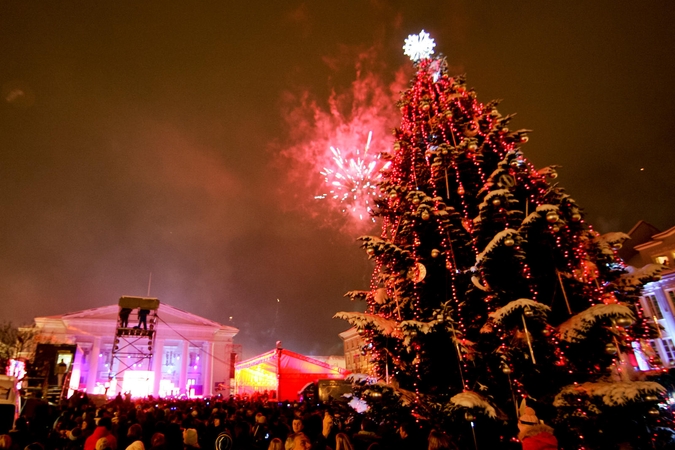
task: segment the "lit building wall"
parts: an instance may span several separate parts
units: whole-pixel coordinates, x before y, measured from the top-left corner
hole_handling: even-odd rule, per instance
[[[157,312],[159,319],[156,329],[156,339],[151,360],[145,360],[127,370],[152,371],[153,377],[139,377],[150,385],[140,390],[164,397],[184,395],[196,396],[229,395],[230,378],[233,374],[230,370],[233,344],[232,340],[238,330],[161,303]],[[79,389],[93,394],[112,393],[111,377],[115,376],[121,379],[124,375],[119,373],[118,362],[111,357],[119,309],[118,304],[56,316],[39,317],[34,320],[40,329],[39,340],[57,343],[76,343],[83,352],[82,367],[79,378]]]
[[[629,266],[640,268],[648,264],[662,264],[666,267],[659,281],[649,283],[644,286],[640,300],[642,311],[649,319],[651,323],[657,325],[658,338],[648,340],[641,345],[638,361],[642,370],[651,368],[645,363],[656,355],[664,367],[675,367],[675,227],[663,232],[659,232],[652,226],[644,222],[640,222],[628,233],[631,238],[619,253]]]
[[[356,328],[351,328],[339,334],[340,338],[343,340],[344,348],[345,368],[351,373],[370,374],[371,367],[368,356],[363,354],[363,350],[364,342],[361,336],[358,332]]]

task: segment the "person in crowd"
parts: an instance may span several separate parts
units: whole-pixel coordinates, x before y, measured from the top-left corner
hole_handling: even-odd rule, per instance
[[[12,442],[15,447],[22,449],[31,442],[30,430],[29,432],[27,421],[25,416],[21,416],[16,419],[13,429],[9,431],[9,435],[12,439]]]
[[[367,450],[370,445],[375,442],[380,442],[381,438],[376,432],[376,424],[371,420],[367,418],[364,418],[361,423],[361,427],[360,431],[353,435],[352,441],[356,450]]]
[[[304,428],[304,424],[302,419],[298,417],[297,417],[293,419],[292,424],[292,429],[293,433],[297,433],[301,432]]]
[[[285,443],[285,450],[310,450],[312,446],[309,438],[302,432],[297,432],[289,435]]]
[[[553,433],[552,428],[540,422],[534,409],[530,407],[526,407],[518,420],[518,424],[519,432],[518,437],[521,441],[523,450],[558,450],[558,443]]]
[[[152,437],[151,440],[151,450],[166,450],[165,436],[163,433],[159,432],[155,432]]]
[[[200,448],[198,441],[198,434],[196,428],[186,428],[183,433],[183,441],[185,450],[194,450]]]
[[[131,442],[126,448],[126,450],[145,450],[145,447],[142,441],[143,430],[140,424],[134,422],[129,428],[127,432],[127,439]]]
[[[26,446],[24,450],[45,450],[44,446],[39,442],[34,442]]]
[[[112,427],[112,421],[110,417],[105,416],[98,419],[98,424],[91,434],[86,440],[84,446],[84,450],[95,450],[98,440],[105,437],[109,446],[113,450],[117,450],[117,440],[111,431]]]
[[[354,448],[348,436],[344,433],[339,433],[336,435],[335,446],[335,450],[354,450]]]
[[[393,447],[396,449],[403,450],[412,448],[416,448],[417,443],[414,440],[412,433],[412,428],[409,423],[403,423],[398,426],[397,431],[396,438]]]
[[[432,430],[428,437],[428,450],[457,450],[456,446],[452,442],[452,441],[448,435],[440,431]]]
[[[277,438],[275,438],[271,440],[267,450],[284,450],[284,445],[281,439]]]
[[[7,434],[4,434],[0,435],[0,450],[10,450],[12,447],[12,441],[11,437]]]
[[[268,447],[268,444],[271,438],[269,429],[266,424],[267,419],[265,415],[258,411],[255,416],[255,425],[253,429],[253,439],[256,447],[262,450]]]
[[[113,450],[111,446],[107,437],[101,437],[101,438],[97,440],[95,446],[95,450]]]

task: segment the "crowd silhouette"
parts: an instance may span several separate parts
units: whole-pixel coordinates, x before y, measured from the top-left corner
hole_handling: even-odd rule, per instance
[[[84,393],[76,393],[68,401],[58,405],[43,403],[35,405],[30,413],[20,416],[9,433],[0,437],[0,450],[262,450],[273,449],[300,450],[310,448],[314,450],[385,450],[439,448],[455,448],[450,438],[439,431],[427,429],[416,424],[391,422],[376,423],[356,412],[343,402],[324,404],[309,402],[276,402],[261,398],[251,399],[214,397],[201,399],[155,399],[133,400],[119,396],[110,402],[96,406]]]

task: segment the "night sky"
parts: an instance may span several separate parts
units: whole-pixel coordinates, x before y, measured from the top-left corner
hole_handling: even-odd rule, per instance
[[[279,339],[289,350],[318,355],[341,353],[339,334],[348,324],[330,317],[337,311],[359,308],[342,295],[350,289],[368,289],[371,267],[355,239],[369,230],[315,197],[321,189],[321,158],[312,152],[333,144],[327,102],[332,93],[347,111],[343,120],[374,127],[373,148],[388,148],[398,112],[386,92],[411,76],[413,68],[401,48],[408,34],[429,31],[454,72],[465,73],[483,103],[501,97],[500,113],[518,113],[510,128],[534,129],[523,152],[537,167],[560,164],[558,182],[585,208],[587,220],[599,231],[628,231],[639,220],[646,220],[662,230],[675,226],[675,154],[675,4],[662,1],[522,2],[454,1],[232,2],[222,1],[0,1],[0,317],[16,324],[30,323],[31,318],[114,304],[121,295],[146,295],[152,273],[150,295],[165,303],[240,329],[237,339],[247,357],[272,348]],[[360,99],[371,106],[350,116],[348,105],[357,88],[367,93],[381,87],[379,97]]]

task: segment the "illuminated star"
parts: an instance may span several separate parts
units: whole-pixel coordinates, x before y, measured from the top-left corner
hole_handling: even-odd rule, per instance
[[[418,34],[409,35],[405,41],[405,45],[403,46],[404,54],[410,57],[414,61],[418,61],[421,59],[429,58],[430,55],[434,53],[435,42],[430,36],[430,35],[423,30]]]

